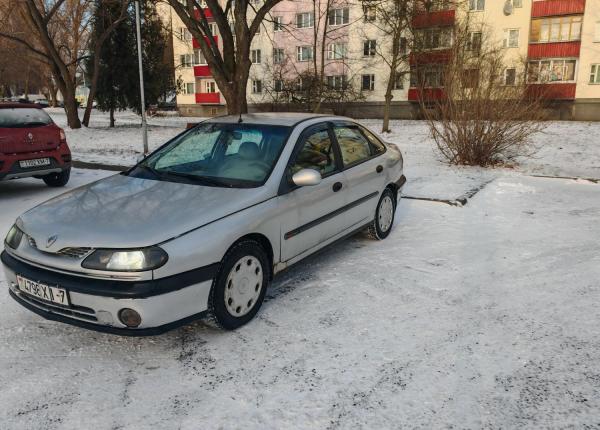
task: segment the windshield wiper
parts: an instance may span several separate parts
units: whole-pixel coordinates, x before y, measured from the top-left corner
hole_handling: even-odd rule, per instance
[[[222,187],[233,188],[232,184],[222,181],[212,177],[202,176],[173,171],[162,171],[161,173],[174,176],[183,178],[195,183],[202,183],[215,186]]]
[[[163,176],[155,169],[149,166],[144,164],[141,164],[135,167],[148,172],[152,174],[155,178],[159,179],[163,179]]]

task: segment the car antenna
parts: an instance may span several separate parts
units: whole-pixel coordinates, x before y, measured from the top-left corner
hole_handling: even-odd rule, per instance
[[[243,121],[242,117],[242,113],[240,112],[239,114],[238,123],[242,123]]]

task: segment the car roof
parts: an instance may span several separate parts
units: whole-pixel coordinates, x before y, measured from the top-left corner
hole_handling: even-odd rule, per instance
[[[270,125],[294,126],[306,120],[320,118],[332,118],[332,115],[309,113],[279,112],[269,112],[265,113],[261,113],[241,114],[242,123]],[[207,122],[232,123],[238,123],[241,115],[228,115],[219,117],[212,118]]]
[[[0,109],[5,108],[32,108],[41,109],[43,108],[39,105],[31,103],[18,103],[10,102],[8,103],[0,102]]]

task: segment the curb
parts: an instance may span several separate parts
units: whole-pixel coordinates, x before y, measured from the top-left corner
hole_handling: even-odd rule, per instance
[[[128,169],[132,166],[126,166],[112,165],[100,163],[90,162],[78,161],[74,160],[72,163],[72,167],[84,169],[101,170],[113,171],[120,172]]]

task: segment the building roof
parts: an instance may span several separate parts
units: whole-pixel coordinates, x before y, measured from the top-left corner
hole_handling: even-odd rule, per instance
[[[282,112],[271,112],[267,113],[263,113],[241,114],[242,123],[261,124],[272,125],[293,126],[302,121],[314,118],[325,117],[331,117],[331,115],[308,113]],[[227,116],[216,117],[209,120],[210,122],[233,123],[239,122],[240,115],[229,115]]]

